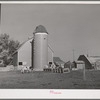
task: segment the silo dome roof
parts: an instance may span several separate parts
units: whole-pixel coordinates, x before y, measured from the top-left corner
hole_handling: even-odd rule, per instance
[[[40,26],[37,26],[33,34],[37,33],[41,33],[39,32],[43,33],[47,33],[48,34],[47,30],[46,29],[43,25],[38,25]]]

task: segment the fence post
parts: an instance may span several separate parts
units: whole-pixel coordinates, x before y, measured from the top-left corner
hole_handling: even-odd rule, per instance
[[[85,63],[83,63],[83,79],[85,82],[86,78],[86,74],[85,67]]]

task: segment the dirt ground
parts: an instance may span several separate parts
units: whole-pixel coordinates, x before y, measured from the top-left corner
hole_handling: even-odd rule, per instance
[[[3,89],[100,89],[100,71],[86,71],[86,80],[83,80],[83,75],[82,71],[73,71],[69,73],[59,73],[43,72],[36,72],[26,73],[22,74],[21,72],[17,71],[14,71],[10,72],[0,72],[0,88]]]

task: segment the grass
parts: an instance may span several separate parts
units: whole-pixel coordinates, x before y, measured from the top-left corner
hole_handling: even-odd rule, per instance
[[[22,73],[18,71],[8,72],[0,72],[0,88],[3,89],[100,89],[100,71],[86,71],[86,80],[83,80],[83,75],[82,71],[78,70],[80,71],[73,71],[69,73],[62,73],[64,74],[58,73],[42,72],[38,72],[26,73],[22,74]]]

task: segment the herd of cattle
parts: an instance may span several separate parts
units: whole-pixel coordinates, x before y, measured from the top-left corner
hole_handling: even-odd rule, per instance
[[[70,72],[71,68],[72,68],[72,64],[70,62],[66,62],[68,63],[60,64],[55,63],[49,64],[44,66],[43,71],[54,72],[55,73],[59,73]],[[33,71],[35,70],[31,67],[24,65],[22,66],[21,67],[21,73],[23,73],[27,72],[28,73]]]

